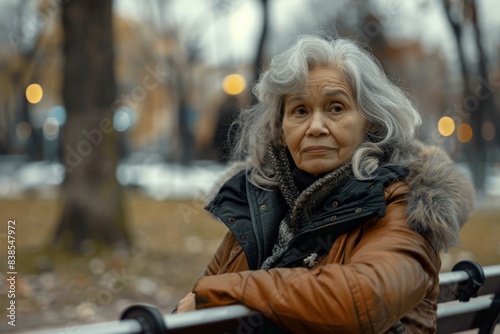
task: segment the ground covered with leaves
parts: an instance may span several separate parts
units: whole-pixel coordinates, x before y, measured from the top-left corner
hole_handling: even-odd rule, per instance
[[[0,220],[4,230],[0,232],[2,256],[6,258],[6,224],[9,219],[16,219],[16,328],[7,325],[6,309],[7,305],[6,261],[2,258],[0,272],[1,318],[0,331],[19,332],[62,327],[62,332],[76,332],[78,325],[117,320],[127,306],[139,303],[155,304],[163,313],[170,313],[179,299],[189,292],[220,242],[227,228],[216,220],[203,210],[203,203],[191,200],[157,201],[142,196],[135,192],[128,192],[126,202],[127,212],[133,243],[131,250],[117,249],[104,251],[89,243],[84,255],[52,250],[46,246],[51,242],[60,212],[60,201],[56,199],[41,199],[37,197],[0,201]],[[498,263],[500,258],[500,209],[488,206],[478,208],[462,231],[460,245],[443,256],[443,271],[450,270],[454,263],[461,259],[472,258],[485,265]]]
[[[53,250],[47,247],[53,236],[60,211],[60,200],[36,198],[0,201],[0,219],[4,228],[9,219],[16,219],[16,267],[18,274],[16,278],[16,326],[15,331],[61,327],[72,333],[79,324],[118,320],[121,313],[127,306],[138,303],[153,304],[165,313],[170,313],[179,299],[189,292],[214,252],[227,229],[203,210],[203,204],[192,200],[178,201],[157,201],[128,192],[126,207],[133,244],[130,250],[119,249],[109,250],[96,249],[91,243],[87,244],[85,255]],[[6,285],[0,285],[0,293],[2,297],[0,331],[15,329],[6,324]],[[1,277],[8,271],[2,258]],[[5,238],[2,238],[2,248],[6,256]],[[5,282],[5,277],[0,281]]]

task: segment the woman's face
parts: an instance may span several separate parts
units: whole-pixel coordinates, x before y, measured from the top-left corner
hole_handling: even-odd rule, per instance
[[[284,96],[284,106],[283,131],[285,142],[298,168],[314,175],[325,173],[333,170],[350,160],[354,150],[362,142],[366,129],[367,121],[358,109],[352,90],[341,74],[335,68],[321,67],[310,70],[308,83],[304,92]]]

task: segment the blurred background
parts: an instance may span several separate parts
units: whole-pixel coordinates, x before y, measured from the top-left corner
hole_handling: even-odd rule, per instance
[[[0,263],[0,295],[6,295],[8,220],[16,220],[16,329],[6,324],[7,297],[0,300],[0,332],[60,327],[75,331],[80,324],[118,319],[123,308],[135,303],[151,303],[168,314],[195,283],[227,229],[204,212],[203,194],[217,184],[227,162],[230,145],[229,126],[237,111],[252,102],[251,87],[273,55],[286,49],[298,35],[322,29],[357,40],[371,50],[380,61],[390,78],[415,99],[425,121],[418,135],[423,142],[443,147],[473,178],[477,193],[477,207],[461,235],[461,244],[443,255],[443,271],[448,271],[459,259],[472,258],[484,265],[500,263],[500,40],[500,3],[495,0],[366,0],[362,1],[296,0],[0,0],[0,241],[3,254]]]

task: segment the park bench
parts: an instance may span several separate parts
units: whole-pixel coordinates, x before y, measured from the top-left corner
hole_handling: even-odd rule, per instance
[[[500,265],[482,267],[475,261],[466,260],[457,263],[450,272],[440,274],[440,294],[438,300],[438,319],[437,323],[438,333],[452,333],[474,329],[481,334],[492,333],[499,322],[500,312]],[[75,333],[111,334],[139,333],[143,334],[164,333],[180,334],[189,333],[253,333],[264,321],[263,315],[242,305],[236,305],[200,310],[193,312],[163,315],[155,307],[147,305],[134,305],[129,307],[122,313],[120,321],[84,325],[70,330]],[[31,334],[60,333],[66,333],[68,329],[53,330],[47,331],[38,331]]]
[[[499,321],[500,311],[500,265],[489,266],[483,268],[477,263],[473,261],[461,261],[454,266],[451,272],[444,273],[440,274],[440,294],[438,298],[438,318],[437,325],[438,333],[453,333],[473,329],[479,329],[479,334],[493,333]]]

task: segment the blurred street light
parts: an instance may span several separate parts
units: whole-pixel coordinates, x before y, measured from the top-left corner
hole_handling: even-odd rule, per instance
[[[60,126],[64,125],[67,117],[65,108],[62,106],[55,106],[49,111],[48,116],[50,117],[54,117],[58,122]]]
[[[237,95],[243,92],[246,87],[246,81],[244,77],[242,75],[238,74],[230,74],[225,77],[222,84],[224,92],[230,95]]]
[[[441,135],[446,137],[452,135],[455,129],[455,124],[454,120],[450,117],[446,116],[439,118],[438,125],[438,130]]]
[[[481,128],[481,132],[483,137],[486,141],[491,141],[494,139],[495,135],[495,127],[493,123],[491,122],[487,122],[483,124]]]
[[[133,127],[137,120],[136,112],[132,109],[127,107],[119,107],[115,112],[113,118],[113,125],[115,130],[119,132],[123,132]]]
[[[26,97],[29,102],[33,104],[40,102],[43,97],[43,91],[42,87],[38,84],[31,84],[27,87],[26,92]]]
[[[27,122],[21,122],[17,124],[16,129],[16,135],[19,139],[24,140],[28,139],[30,137],[32,130],[32,129],[31,125]]]
[[[457,137],[460,142],[465,143],[469,142],[472,138],[473,134],[473,131],[470,125],[465,123],[463,123],[459,125],[457,129]]]
[[[59,127],[60,125],[58,120],[54,117],[49,117],[44,121],[43,126],[43,133],[44,137],[48,140],[52,140],[56,139],[59,133]]]

